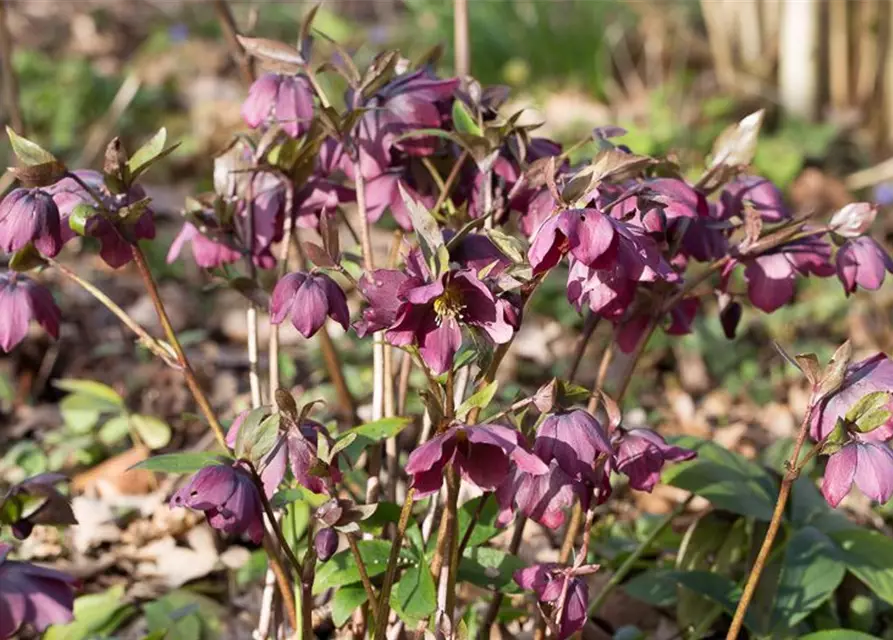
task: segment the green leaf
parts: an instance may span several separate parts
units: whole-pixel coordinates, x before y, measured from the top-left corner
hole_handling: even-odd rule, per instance
[[[398,184],[400,194],[409,212],[413,227],[419,240],[421,251],[435,278],[448,269],[449,257],[439,225],[427,208],[407,194],[402,185]]]
[[[850,529],[831,533],[830,537],[837,546],[847,569],[868,586],[875,595],[887,602],[893,604],[893,573],[890,569],[893,565],[893,540],[879,532],[862,529]]]
[[[313,593],[317,594],[329,589],[360,581],[359,571],[350,550],[345,550],[336,554],[326,562],[319,566],[313,588]],[[359,551],[370,577],[374,577],[383,573],[386,569],[390,552],[391,542],[386,540],[361,540],[357,542]],[[401,549],[400,556],[404,561],[410,560],[411,556],[407,550]]]
[[[57,388],[70,393],[91,398],[95,400],[98,406],[108,407],[103,410],[121,409],[125,408],[124,400],[121,397],[114,389],[109,386],[93,380],[68,378],[58,380],[53,383]]]
[[[623,585],[623,589],[627,594],[636,599],[656,607],[670,607],[676,602],[678,589],[674,571],[663,569],[651,569],[638,574]]]
[[[98,438],[105,445],[110,446],[119,442],[130,433],[130,421],[128,415],[123,414],[113,417],[106,421],[98,431]]]
[[[336,628],[343,626],[352,616],[355,610],[364,604],[367,600],[367,596],[364,588],[361,583],[357,583],[343,586],[335,591],[331,604],[331,613],[333,622]]]
[[[6,131],[10,141],[13,151],[20,162],[26,166],[34,166],[52,163],[57,163],[58,161],[52,154],[33,142],[17,134],[14,130],[7,126]]]
[[[890,392],[878,391],[863,395],[846,413],[846,420],[852,423],[856,423],[863,417],[885,407],[889,403],[891,396]]]
[[[91,398],[79,395],[68,395],[61,400],[59,407],[62,418],[66,426],[73,432],[77,434],[89,433],[98,422],[102,412],[101,408],[97,407],[97,402]]]
[[[524,562],[516,556],[500,550],[486,547],[468,547],[460,560],[458,575],[459,579],[470,582],[481,587],[515,593],[518,589],[512,578],[513,572],[526,566]]]
[[[413,624],[429,616],[435,611],[437,598],[436,587],[428,565],[423,562],[407,569],[395,586],[391,596],[391,605],[402,619],[408,623]]]
[[[772,625],[775,630],[792,629],[831,597],[843,579],[845,572],[845,567],[840,561],[834,545],[826,535],[811,526],[796,531],[787,543],[779,581],[775,597]]]
[[[143,469],[155,472],[160,472],[184,474],[196,472],[205,467],[217,464],[232,464],[233,460],[225,456],[208,452],[187,452],[185,453],[178,453],[164,454],[151,457],[136,464],[130,469]]]
[[[477,511],[482,500],[486,500],[467,544],[467,548],[476,547],[486,542],[498,534],[502,529],[496,526],[496,522],[499,512],[499,508],[494,496],[480,496],[463,504],[458,513],[458,529],[460,533],[460,541],[464,539],[473,516]]]
[[[364,438],[368,440],[377,442],[397,435],[411,422],[411,418],[401,417],[393,417],[382,419],[355,427],[343,433],[339,438],[339,440],[347,437],[351,434],[355,434],[359,438]]]
[[[728,614],[733,615],[741,595],[741,588],[728,578],[719,574],[705,571],[694,571],[692,572],[675,572],[674,577],[679,585],[711,600],[718,605]],[[755,632],[756,626],[750,611],[747,612],[744,623],[748,629]]]
[[[307,529],[310,519],[310,505],[305,501],[295,501],[290,504],[284,514],[281,521],[281,528],[287,544],[293,549],[298,548],[300,541]]]
[[[151,450],[160,449],[168,445],[171,439],[171,428],[167,423],[154,416],[137,414],[131,416],[131,421],[134,428],[139,435],[145,445]]]
[[[464,420],[472,409],[476,408],[481,410],[487,407],[493,399],[499,387],[498,381],[494,380],[485,387],[469,397],[460,405],[456,411],[456,415],[459,420]]]
[[[328,501],[329,497],[323,494],[314,493],[303,487],[293,487],[279,490],[271,499],[271,505],[276,509],[281,509],[295,502],[302,501],[306,502],[312,507],[317,507]]]
[[[210,598],[201,594],[183,589],[177,589],[144,606],[144,611],[149,630],[153,632],[166,631],[165,640],[198,640],[217,637],[222,629],[221,619],[224,613],[223,607]]]
[[[244,457],[256,464],[273,448],[279,436],[280,415],[276,413],[270,414],[270,407],[259,407],[250,411],[244,419],[239,429],[234,448],[234,452],[237,457]]]
[[[736,453],[727,450],[714,443],[691,437],[682,437],[672,441],[679,446],[696,450],[698,454],[696,459],[666,467],[663,474],[663,482],[694,493],[707,499],[716,507],[742,515],[750,516],[767,521],[771,519],[774,508],[777,491],[775,482],[765,470]]]
[[[502,253],[516,264],[523,264],[526,260],[526,248],[524,244],[521,240],[498,229],[486,229],[485,234]]]
[[[169,154],[177,148],[179,144],[173,145],[165,149],[167,134],[166,128],[162,127],[156,134],[133,154],[128,161],[127,165],[131,175],[131,179],[135,180],[156,162]]]
[[[452,116],[453,124],[456,131],[462,133],[471,134],[478,137],[482,135],[482,131],[480,127],[477,123],[465,104],[458,99],[453,101]]]
[[[90,218],[96,215],[98,212],[96,208],[86,203],[80,203],[74,207],[69,216],[68,221],[69,227],[77,234],[81,236],[86,235],[86,227]]]
[[[128,604],[122,604],[125,590],[124,585],[119,585],[99,594],[87,595],[77,598],[74,604],[74,621],[65,625],[54,625],[47,630],[43,636],[44,640],[86,640],[98,637],[108,637],[120,626],[136,612],[136,608]]]

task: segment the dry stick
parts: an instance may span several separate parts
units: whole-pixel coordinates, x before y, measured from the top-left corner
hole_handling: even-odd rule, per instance
[[[470,50],[468,16],[468,0],[454,0],[454,35],[455,73],[460,79],[463,85],[470,71]]]
[[[801,450],[809,434],[810,419],[815,402],[813,398],[803,418],[795,445],[787,464],[788,469],[782,481],[774,511],[758,555],[750,572],[741,597],[739,601],[730,627],[726,639],[735,640],[742,628],[747,610],[756,590],[761,575],[764,569],[782,521],[785,509],[793,484],[799,476],[802,466],[798,463]]]
[[[89,130],[87,138],[82,150],[77,159],[74,166],[80,166],[91,165],[99,156],[110,137],[110,133],[135,98],[142,85],[142,80],[136,73],[131,72],[120,86],[106,112]]]
[[[364,268],[370,274],[374,269],[374,258],[371,240],[371,229],[366,210],[365,189],[365,182],[358,159],[354,164],[356,197],[360,228]],[[373,339],[373,396],[372,417],[373,421],[383,418],[384,402],[384,351],[383,334],[380,330],[374,334]],[[370,450],[368,461],[367,501],[372,502],[376,501],[380,488],[381,456],[381,447],[375,446]]]
[[[248,347],[249,373],[249,382],[252,408],[257,408],[261,406],[262,400],[258,367],[258,360],[259,342],[257,305],[250,299],[246,312]],[[254,260],[255,221],[254,216],[254,177],[253,173],[248,179],[248,191],[246,197],[247,237],[248,251],[246,262],[250,280],[254,283],[257,275]]]
[[[48,263],[57,269],[65,277],[71,280],[89,293],[115,315],[123,324],[134,332],[139,338],[141,343],[167,364],[176,368],[182,368],[171,346],[158,340],[152,336],[126,312],[97,287],[88,281],[83,279],[72,270],[51,258],[44,258]]]
[[[243,83],[247,85],[252,84],[255,78],[254,68],[252,63],[238,39],[238,30],[233,16],[225,0],[214,0],[214,7],[224,35],[233,57],[238,65]]]
[[[279,560],[276,546],[273,540],[269,535],[265,535],[263,539],[263,545],[268,557],[270,561],[270,567],[274,574],[281,594],[289,621],[293,629],[298,629],[299,625],[295,603],[295,600],[288,577],[285,572],[284,568]]]
[[[600,316],[590,312],[585,319],[583,328],[576,345],[574,356],[566,376],[568,382],[573,382],[590,340],[599,323]]]
[[[19,102],[18,83],[12,61],[13,45],[7,22],[7,4],[6,0],[0,0],[0,59],[2,65],[3,81],[3,98],[11,126],[19,135],[25,135],[24,123]]]
[[[449,559],[446,588],[445,606],[444,615],[452,627],[455,609],[456,589],[459,556],[458,551],[459,544],[458,535],[458,519],[457,515],[460,480],[458,473],[451,465],[447,472],[447,504],[444,518],[449,520],[447,527],[449,536]]]
[[[220,445],[227,451],[225,433],[215,414],[209,400],[200,385],[185,353],[177,337],[160,296],[157,285],[142,251],[137,245],[131,245],[132,253],[139,272],[152,301],[164,333],[175,353],[184,375],[186,383],[197,404],[199,409],[214,433]]]

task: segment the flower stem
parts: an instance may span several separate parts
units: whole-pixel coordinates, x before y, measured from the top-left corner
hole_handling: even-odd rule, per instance
[[[208,399],[200,385],[182,346],[177,337],[160,296],[157,285],[142,251],[135,243],[132,247],[132,253],[138,269],[148,293],[152,301],[166,337],[172,347],[183,372],[187,385],[201,412],[207,421],[220,445],[227,451],[225,433]]]
[[[447,473],[447,502],[445,516],[448,520],[449,550],[449,560],[445,600],[445,615],[452,625],[455,610],[456,590],[459,557],[458,552],[459,543],[458,536],[458,502],[460,479],[456,470],[452,465]]]
[[[787,462],[788,469],[783,478],[773,514],[758,554],[744,587],[743,593],[735,611],[732,622],[726,637],[727,640],[736,640],[743,626],[746,613],[753,597],[771,551],[772,546],[780,528],[786,506],[793,484],[798,477],[804,463],[799,462],[800,453],[809,433],[810,420],[815,403],[812,399],[804,415],[793,451]]]
[[[589,607],[589,616],[596,615],[598,611],[614,588],[621,583],[635,566],[644,553],[648,550],[655,541],[672,522],[678,516],[687,508],[694,496],[693,493],[684,501],[676,506],[671,512],[667,514],[612,575],[599,594]]]
[[[58,270],[62,275],[75,283],[89,293],[98,301],[116,316],[122,323],[136,334],[143,345],[169,365],[176,368],[182,368],[171,346],[155,338],[103,292],[97,287],[77,274],[66,266],[51,258],[43,257],[46,261]]]
[[[379,602],[364,563],[355,537],[351,535],[347,535],[348,544],[356,563],[361,580],[369,602],[369,609],[373,624],[378,629],[377,619],[377,614],[379,607]],[[382,627],[386,627],[386,620],[382,620]]]
[[[378,619],[382,621],[381,625],[376,626],[375,635],[375,640],[383,640],[386,636],[387,621],[390,613],[390,594],[395,580],[401,544],[411,516],[414,499],[414,488],[410,488],[404,501],[398,523],[397,531],[391,547],[388,563],[380,593]]]

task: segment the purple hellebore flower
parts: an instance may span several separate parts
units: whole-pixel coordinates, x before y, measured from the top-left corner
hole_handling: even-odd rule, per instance
[[[888,442],[893,436],[893,423],[887,423],[867,433],[854,432],[849,434],[850,440],[828,458],[822,484],[822,493],[830,506],[837,507],[841,501],[851,490],[853,483],[868,497],[882,504],[887,502],[893,495],[893,453]]]
[[[393,147],[413,156],[429,156],[436,150],[438,139],[429,135],[399,139],[405,133],[420,129],[441,128],[447,108],[441,109],[441,104],[450,100],[459,82],[458,78],[443,80],[433,77],[427,69],[420,69],[397,76],[361,105],[355,104],[357,96],[349,96],[347,103],[368,108],[360,119],[355,132],[359,154],[360,169],[365,178],[370,179],[383,173],[390,164],[390,152]]]
[[[410,231],[413,227],[409,210],[401,192],[401,186],[409,198],[419,203],[427,209],[432,209],[436,202],[435,192],[413,176],[408,167],[398,168],[390,169],[371,179],[366,182],[366,192],[367,216],[371,222],[377,222],[386,210],[390,210],[394,219],[403,230]]]
[[[171,245],[166,260],[168,264],[175,262],[186,244],[190,244],[193,258],[197,266],[207,269],[217,268],[225,264],[235,263],[242,257],[240,252],[224,243],[216,241],[206,235],[191,223],[186,221]]]
[[[256,544],[260,543],[264,535],[263,510],[261,499],[250,473],[243,463],[237,461],[233,465],[221,464],[211,465],[200,470],[190,479],[189,483],[174,494],[170,501],[171,507],[186,507],[203,511],[212,527],[228,535],[246,534],[250,540]]]
[[[65,624],[73,620],[74,591],[75,579],[63,573],[30,563],[11,560],[7,558],[12,546],[0,542],[0,639],[12,638],[26,625],[30,625],[38,632],[42,632],[52,624]]]
[[[337,551],[338,543],[338,534],[333,528],[327,527],[319,530],[315,536],[314,541],[315,551],[320,562],[326,562]]]
[[[131,232],[132,239],[128,239],[122,232],[122,228],[106,218],[99,215],[90,218],[86,226],[86,235],[97,238],[100,243],[100,256],[107,265],[116,269],[122,267],[133,260],[132,247],[139,239],[154,239],[155,235],[154,217],[152,211],[145,211],[129,228]]]
[[[272,497],[285,477],[286,469],[289,465],[295,478],[303,486],[314,493],[329,494],[328,488],[323,478],[310,472],[317,461],[317,445],[319,437],[323,437],[332,442],[326,427],[312,420],[304,419],[299,429],[291,428],[280,437],[258,466],[258,471],[268,498]],[[235,447],[239,431],[250,410],[246,410],[240,413],[234,420],[227,433],[226,442],[231,449]],[[341,475],[337,465],[337,457],[328,470],[334,483],[340,482]]]
[[[613,450],[610,440],[598,420],[582,408],[551,414],[544,420],[537,431],[533,451],[545,462],[557,461],[562,470],[571,478],[594,486],[601,478],[596,469],[607,459],[612,467]]]
[[[324,177],[316,176],[309,179],[304,186],[295,193],[295,222],[299,227],[318,229],[320,216],[333,211],[343,203],[354,202],[356,198],[354,191]]]
[[[490,289],[469,269],[448,271],[432,282],[421,283],[415,278],[409,279],[403,284],[398,294],[402,301],[393,324],[387,329],[386,340],[394,346],[418,345],[422,358],[436,376],[445,373],[452,365],[453,357],[462,344],[461,324],[481,329],[495,344],[503,344],[511,340],[514,330],[505,313],[506,308],[498,303]]]
[[[893,362],[885,353],[878,353],[870,357],[849,366],[842,383],[838,390],[822,400],[821,404],[814,410],[811,419],[811,435],[814,440],[821,441],[828,437],[836,427],[839,418],[843,418],[860,399],[869,394],[877,392],[893,392]]]
[[[669,444],[657,433],[649,429],[636,428],[626,431],[618,431],[614,438],[618,471],[628,476],[631,487],[641,491],[651,492],[659,480],[661,471],[665,463],[689,460],[696,456],[696,452]]]
[[[785,204],[780,190],[770,180],[757,176],[742,176],[727,185],[720,197],[723,206],[725,217],[743,216],[743,210],[746,205],[752,207],[765,222],[779,222],[791,216]]]
[[[763,254],[746,262],[744,275],[747,282],[748,297],[753,305],[767,313],[773,312],[791,300],[795,292],[796,274],[807,276],[811,274],[820,277],[828,277],[834,273],[834,268],[830,261],[830,246],[823,240],[817,237],[810,237],[783,246],[771,253]],[[731,262],[724,273],[729,274],[735,263]]]
[[[358,289],[364,298],[369,304],[362,312],[362,319],[356,322],[354,326],[358,336],[363,337],[388,327],[394,323],[402,303],[398,295],[402,288],[413,277],[401,271],[388,269],[377,269],[370,272],[365,272],[358,282]]]
[[[256,128],[270,120],[274,120],[286,134],[293,138],[298,138],[308,131],[314,113],[312,88],[307,78],[301,75],[289,76],[273,73],[265,73],[250,86],[248,97],[243,104],[241,112],[244,120],[249,127]]]
[[[512,265],[512,261],[496,246],[487,235],[476,233],[469,233],[460,240],[456,245],[451,248],[450,259],[465,268],[471,269],[478,273],[489,267],[488,276],[496,277]],[[454,235],[452,231],[444,231],[444,240],[448,242]]]
[[[1,272],[0,277],[0,307],[4,320],[0,325],[0,348],[6,353],[23,340],[27,334],[29,321],[34,320],[54,338],[58,337],[61,314],[49,290],[24,275],[13,272]]]
[[[34,189],[16,188],[0,202],[0,249],[9,252],[17,251],[30,243],[42,254],[53,257],[61,250],[63,243],[61,231],[59,210],[51,195],[42,189]]]
[[[313,336],[324,325],[327,315],[339,323],[346,331],[349,325],[349,312],[345,295],[342,289],[334,280],[324,273],[314,273],[295,272],[286,275],[278,281],[273,291],[270,304],[271,322],[280,325],[290,314],[294,327],[306,338]]]
[[[587,583],[580,577],[574,574],[574,569],[551,563],[544,563],[517,570],[513,575],[514,581],[523,589],[533,591],[540,603],[550,607],[549,616],[561,615],[560,620],[553,621],[557,640],[565,640],[584,627],[588,617],[589,592]],[[594,571],[598,567],[585,567],[587,573]],[[563,594],[565,599],[561,602]]]
[[[463,479],[485,491],[494,491],[506,480],[515,468],[536,475],[547,473],[548,467],[537,457],[524,449],[520,432],[512,428],[496,424],[481,425],[455,425],[415,449],[410,455],[405,468],[406,472],[413,476],[412,485],[415,489],[415,499],[420,499],[434,493],[440,489],[447,465],[452,464]]]
[[[511,520],[516,510],[521,512],[524,516],[552,529],[557,529],[564,523],[565,517],[564,512],[574,504],[575,499],[587,500],[592,490],[568,475],[562,468],[557,460],[553,459],[549,464],[547,473],[536,475],[517,469],[498,487],[495,493],[500,510],[497,520],[498,526],[506,526]]]
[[[879,243],[869,236],[860,236],[846,241],[839,249],[836,255],[836,264],[837,274],[847,295],[853,293],[858,285],[867,290],[878,290],[883,283],[887,271],[893,272],[893,259]]]
[[[596,209],[575,209],[562,211],[544,221],[537,230],[528,252],[528,258],[535,276],[556,266],[564,255],[569,252],[580,262],[589,267],[600,268],[608,267],[617,255],[619,241],[610,217]]]

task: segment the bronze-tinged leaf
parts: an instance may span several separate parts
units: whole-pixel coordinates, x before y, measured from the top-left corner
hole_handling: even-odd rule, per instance
[[[596,155],[592,164],[593,174],[593,180],[599,182],[604,180],[621,181],[638,175],[646,168],[657,162],[651,157],[627,153],[621,150],[612,148],[603,150]]]
[[[318,245],[308,241],[302,242],[302,247],[305,254],[314,264],[320,267],[335,267],[336,264],[326,251]]]
[[[272,62],[303,67],[306,62],[298,49],[288,44],[278,41],[270,39],[249,37],[237,35],[237,39],[247,53],[260,59]]]
[[[720,165],[737,166],[750,164],[755,154],[760,130],[764,119],[765,111],[762,109],[747,116],[737,123],[725,129],[717,138],[713,146],[709,168],[714,169]]]
[[[106,148],[104,157],[103,172],[108,175],[113,176],[122,180],[126,179],[125,173],[127,170],[127,154],[119,137],[115,137],[109,143]]]
[[[319,232],[323,242],[323,246],[327,254],[335,261],[339,260],[341,252],[340,247],[340,239],[338,227],[336,219],[328,213],[324,213],[320,216],[319,223]]]
[[[30,188],[42,187],[51,185],[58,181],[65,175],[67,170],[64,164],[58,161],[52,161],[36,165],[13,167],[11,170],[15,176],[25,187]]]
[[[396,50],[389,50],[378,54],[364,74],[360,86],[364,96],[368,97],[373,95],[386,84],[390,81],[394,74],[395,69],[400,58],[400,53]]]

